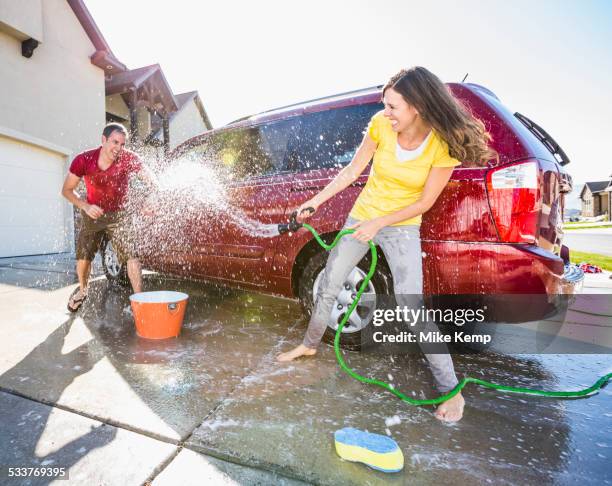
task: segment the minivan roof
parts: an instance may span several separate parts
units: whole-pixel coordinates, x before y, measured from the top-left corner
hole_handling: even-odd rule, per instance
[[[493,139],[493,147],[500,155],[499,164],[532,157],[559,162],[551,149],[535,136],[533,132],[500,102],[499,98],[489,89],[473,83],[446,83],[455,96],[459,98],[473,114],[484,121]],[[221,127],[203,133],[184,142],[174,149],[173,154],[179,155],[212,133],[224,132],[228,130],[247,127],[267,122],[285,119],[306,114],[364,104],[381,102],[382,85],[347,92],[310,100],[273,109],[241,118]]]
[[[373,102],[380,101],[383,84],[371,87],[354,90],[328,96],[313,99],[279,107],[258,113],[245,116],[226,124],[223,128],[236,126],[248,123],[268,121],[278,118],[285,118],[289,116],[347,106],[354,104],[357,100],[361,103]],[[480,85],[472,83],[462,83],[463,85],[468,86],[475,90],[492,97],[499,101],[496,95],[488,89]]]
[[[250,123],[255,122],[266,121],[281,117],[285,118],[289,116],[310,112],[321,111],[332,108],[337,108],[347,105],[351,105],[358,99],[362,102],[368,100],[372,96],[372,101],[376,101],[380,99],[382,85],[375,86],[313,99],[268,110],[255,114],[242,117],[227,124],[225,127],[240,125],[244,122]]]

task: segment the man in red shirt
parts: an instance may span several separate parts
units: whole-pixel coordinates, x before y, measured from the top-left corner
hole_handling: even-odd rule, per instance
[[[128,134],[122,124],[110,123],[103,129],[101,146],[78,154],[73,161],[63,184],[62,195],[81,210],[82,225],[76,245],[77,271],[80,287],[71,295],[68,305],[68,311],[76,312],[87,297],[88,281],[92,261],[105,235],[110,240],[121,263],[127,263],[127,273],[135,294],[142,291],[141,265],[137,257],[133,242],[129,237],[129,231],[124,211],[130,175],[135,174],[150,185],[151,177],[143,167],[136,153],[124,148]],[[74,192],[82,177],[85,181],[87,196],[85,201]]]

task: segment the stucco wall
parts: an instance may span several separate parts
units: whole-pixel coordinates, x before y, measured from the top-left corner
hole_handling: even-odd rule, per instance
[[[127,105],[120,94],[107,96],[105,101],[106,107],[106,112],[110,113],[116,116],[123,118],[129,124],[130,116],[129,109]]]
[[[192,137],[200,134],[207,130],[206,124],[205,125],[194,101],[190,101],[170,122],[170,147],[174,148],[184,141]]]
[[[5,32],[0,32],[0,128],[4,133],[11,132],[18,138],[20,133],[46,144],[68,148],[69,155],[65,159],[64,173],[71,156],[85,149],[99,144],[105,117],[104,72],[90,63],[90,58],[95,49],[66,0],[45,0],[42,4],[42,19],[44,40],[29,59],[21,56],[21,40]],[[66,233],[70,234],[72,226],[71,217],[66,217]]]
[[[72,148],[76,151],[98,143],[104,120],[104,72],[90,63],[89,57],[96,51],[73,12],[65,0],[45,0],[43,7],[44,42],[36,49],[30,59],[21,56],[20,41],[4,33],[0,33],[0,79],[2,89],[0,93],[0,125],[25,133],[61,146]]]
[[[136,109],[136,117],[137,123],[138,137],[140,141],[144,140],[151,132],[151,117],[149,112],[146,107],[140,106]]]
[[[32,38],[40,42],[44,41],[42,13],[42,0],[0,0],[0,30],[4,31],[21,40]]]

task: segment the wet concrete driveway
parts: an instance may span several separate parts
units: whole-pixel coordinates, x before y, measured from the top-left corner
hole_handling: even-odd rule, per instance
[[[149,341],[136,337],[126,291],[110,286],[103,278],[94,281],[86,306],[74,317],[64,310],[74,280],[68,264],[54,268],[0,265],[0,343],[0,435],[4,446],[0,452],[0,465],[51,465],[69,467],[70,484],[262,484],[415,484],[457,481],[468,483],[523,484],[612,483],[612,387],[586,400],[561,401],[504,394],[469,386],[464,393],[467,403],[464,420],[453,426],[435,420],[431,408],[415,408],[378,389],[367,387],[347,377],[337,366],[331,347],[324,346],[317,358],[279,365],[273,357],[301,341],[305,324],[296,302],[253,293],[216,288],[205,284],[146,276],[146,290],[171,289],[191,295],[182,333],[178,339]],[[573,389],[589,386],[599,375],[612,370],[611,355],[519,355],[474,354],[455,356],[456,372],[496,382],[551,389]],[[406,456],[403,472],[385,475],[360,465],[341,461],[333,451],[333,431],[346,425],[392,436]],[[396,387],[417,397],[432,396],[431,377],[424,359],[416,356],[385,357],[348,352],[347,361],[360,373],[392,381]],[[19,484],[2,476],[0,483]],[[32,478],[31,484],[46,483]]]

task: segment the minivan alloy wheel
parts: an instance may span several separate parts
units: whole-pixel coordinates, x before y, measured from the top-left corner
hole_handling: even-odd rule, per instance
[[[340,322],[348,310],[365,278],[366,273],[356,266],[351,272],[345,281],[341,290],[333,305],[328,326],[330,328],[336,331]],[[376,290],[371,280],[363,293],[359,302],[342,331],[343,334],[349,334],[359,332],[370,323],[376,307]],[[313,300],[316,301],[317,292],[325,270],[322,270],[317,276],[313,285]]]
[[[117,278],[119,277],[122,269],[119,261],[113,247],[111,242],[109,241],[106,246],[104,253],[104,265],[106,269],[108,274],[112,277]]]
[[[110,241],[105,239],[102,243],[100,250],[101,254],[103,271],[106,277],[109,281],[123,286],[129,284],[129,280],[127,276],[127,270],[126,265],[122,264],[119,260],[112,244]]]

